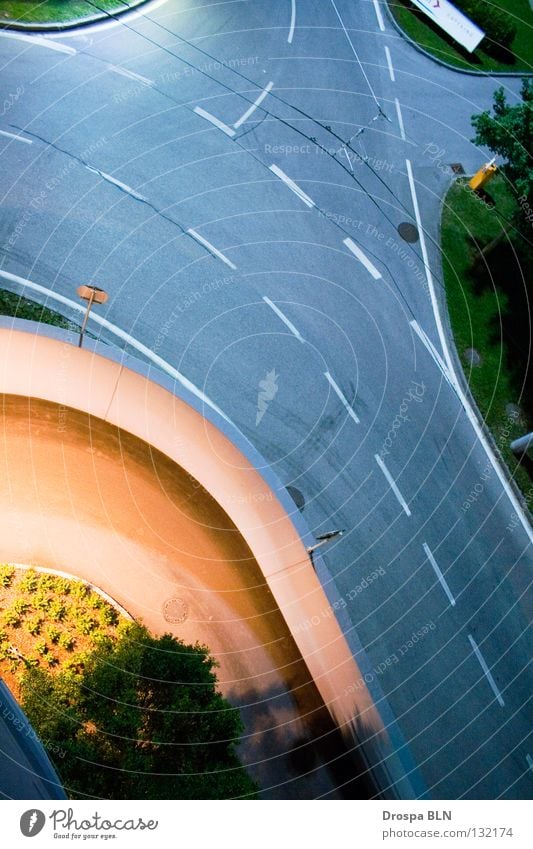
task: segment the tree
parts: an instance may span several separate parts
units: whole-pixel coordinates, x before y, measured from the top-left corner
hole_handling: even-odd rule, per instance
[[[238,759],[235,749],[242,731],[239,713],[217,692],[213,661],[205,647],[187,645],[168,634],[160,638],[151,637],[143,626],[128,624],[116,643],[106,639],[83,661],[82,668],[63,671],[54,675],[41,669],[27,669],[22,686],[23,706],[35,729],[49,750],[68,792],[75,797],[90,796],[113,799],[202,799],[254,797],[257,789]]]
[[[494,153],[505,159],[504,171],[524,203],[531,205],[533,195],[533,80],[525,79],[522,84],[521,94],[522,102],[512,107],[507,102],[503,87],[494,92],[493,115],[488,111],[472,117],[472,123],[476,131],[475,143],[486,146]]]

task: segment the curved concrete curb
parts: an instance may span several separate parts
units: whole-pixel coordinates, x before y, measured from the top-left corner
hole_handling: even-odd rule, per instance
[[[42,574],[49,574],[83,584],[103,598],[107,602],[122,616],[130,621],[135,621],[126,609],[101,588],[86,580],[76,575],[64,571],[46,567],[42,567],[32,564],[26,564],[14,562],[8,562],[4,564],[18,569],[38,572]]]
[[[4,29],[10,31],[15,31],[40,34],[47,33],[58,33],[85,27],[108,20],[110,18],[119,17],[137,9],[140,6],[149,4],[152,0],[137,0],[130,5],[126,4],[107,13],[102,13],[68,21],[55,23],[49,22],[40,23],[36,22],[29,23],[18,21],[5,20],[0,21],[0,29]]]
[[[393,717],[382,717],[383,697],[353,684],[364,680],[362,664],[353,656],[336,617],[321,615],[331,606],[305,549],[314,539],[281,482],[256,450],[234,426],[183,386],[160,371],[111,346],[86,341],[86,348],[75,348],[71,333],[39,324],[37,334],[33,323],[21,322],[27,332],[14,328],[13,319],[0,323],[0,391],[9,395],[38,398],[82,411],[133,434],[166,455],[203,486],[224,509],[248,545],[279,608],[326,707],[350,748],[362,745],[366,759],[387,798],[421,798],[425,794],[424,785],[404,743],[398,740]],[[302,627],[311,620],[313,628]]]
[[[533,76],[533,71],[480,71],[472,69],[463,69],[449,63],[439,58],[424,48],[404,31],[395,18],[389,7],[389,0],[385,0],[384,4],[386,9],[386,13],[391,24],[404,40],[408,42],[412,47],[435,63],[450,70],[455,72],[472,76],[489,77],[487,78],[501,77],[520,78]]]

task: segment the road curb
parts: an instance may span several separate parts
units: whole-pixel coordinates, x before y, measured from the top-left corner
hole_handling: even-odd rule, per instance
[[[472,76],[492,78],[496,77],[511,78],[533,77],[533,71],[480,71],[472,69],[463,69],[449,63],[435,56],[406,33],[394,17],[389,5],[389,0],[385,0],[384,4],[389,21],[402,38],[406,41],[416,50],[435,63],[447,69],[455,72]]]
[[[47,33],[58,33],[86,27],[112,18],[119,17],[137,9],[141,6],[150,4],[150,0],[138,0],[130,5],[126,4],[123,6],[108,12],[63,22],[51,23],[27,23],[20,21],[0,21],[0,29],[10,31],[40,34]]]

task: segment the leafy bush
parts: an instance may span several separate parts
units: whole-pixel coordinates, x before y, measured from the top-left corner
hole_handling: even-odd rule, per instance
[[[42,627],[44,623],[44,619],[40,616],[35,616],[25,622],[25,628],[31,636],[37,636],[40,634]]]
[[[75,645],[75,639],[72,635],[65,631],[61,633],[58,642],[59,646],[69,651],[72,650]]]
[[[34,570],[28,570],[23,576],[19,584],[20,590],[24,592],[36,592],[39,582],[38,576]]]
[[[15,572],[15,568],[6,564],[0,565],[0,586],[6,588],[10,586]]]
[[[509,14],[484,0],[455,0],[455,4],[485,32],[485,37],[481,45],[486,52],[498,55],[504,51],[510,49],[517,32],[516,26]]]

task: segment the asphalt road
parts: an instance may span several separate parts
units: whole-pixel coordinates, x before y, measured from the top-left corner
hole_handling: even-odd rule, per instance
[[[416,794],[440,798],[529,798],[532,793],[530,584],[531,532],[516,516],[515,505],[476,430],[453,375],[436,306],[443,300],[437,237],[440,199],[451,179],[449,164],[458,162],[470,173],[487,160],[471,143],[470,115],[488,107],[499,80],[466,76],[437,66],[404,43],[385,17],[382,32],[373,1],[251,0],[188,6],[167,2],[126,20],[36,42],[0,33],[3,98],[0,121],[1,144],[0,268],[71,296],[79,283],[93,281],[111,294],[101,313],[177,367],[223,409],[289,485],[305,498],[304,516],[316,533],[344,527],[347,534],[328,545],[319,573],[354,652],[367,661],[367,683],[392,730]],[[418,240],[409,244],[397,233],[400,223],[421,224]],[[518,98],[519,80],[504,80],[510,100]]]

